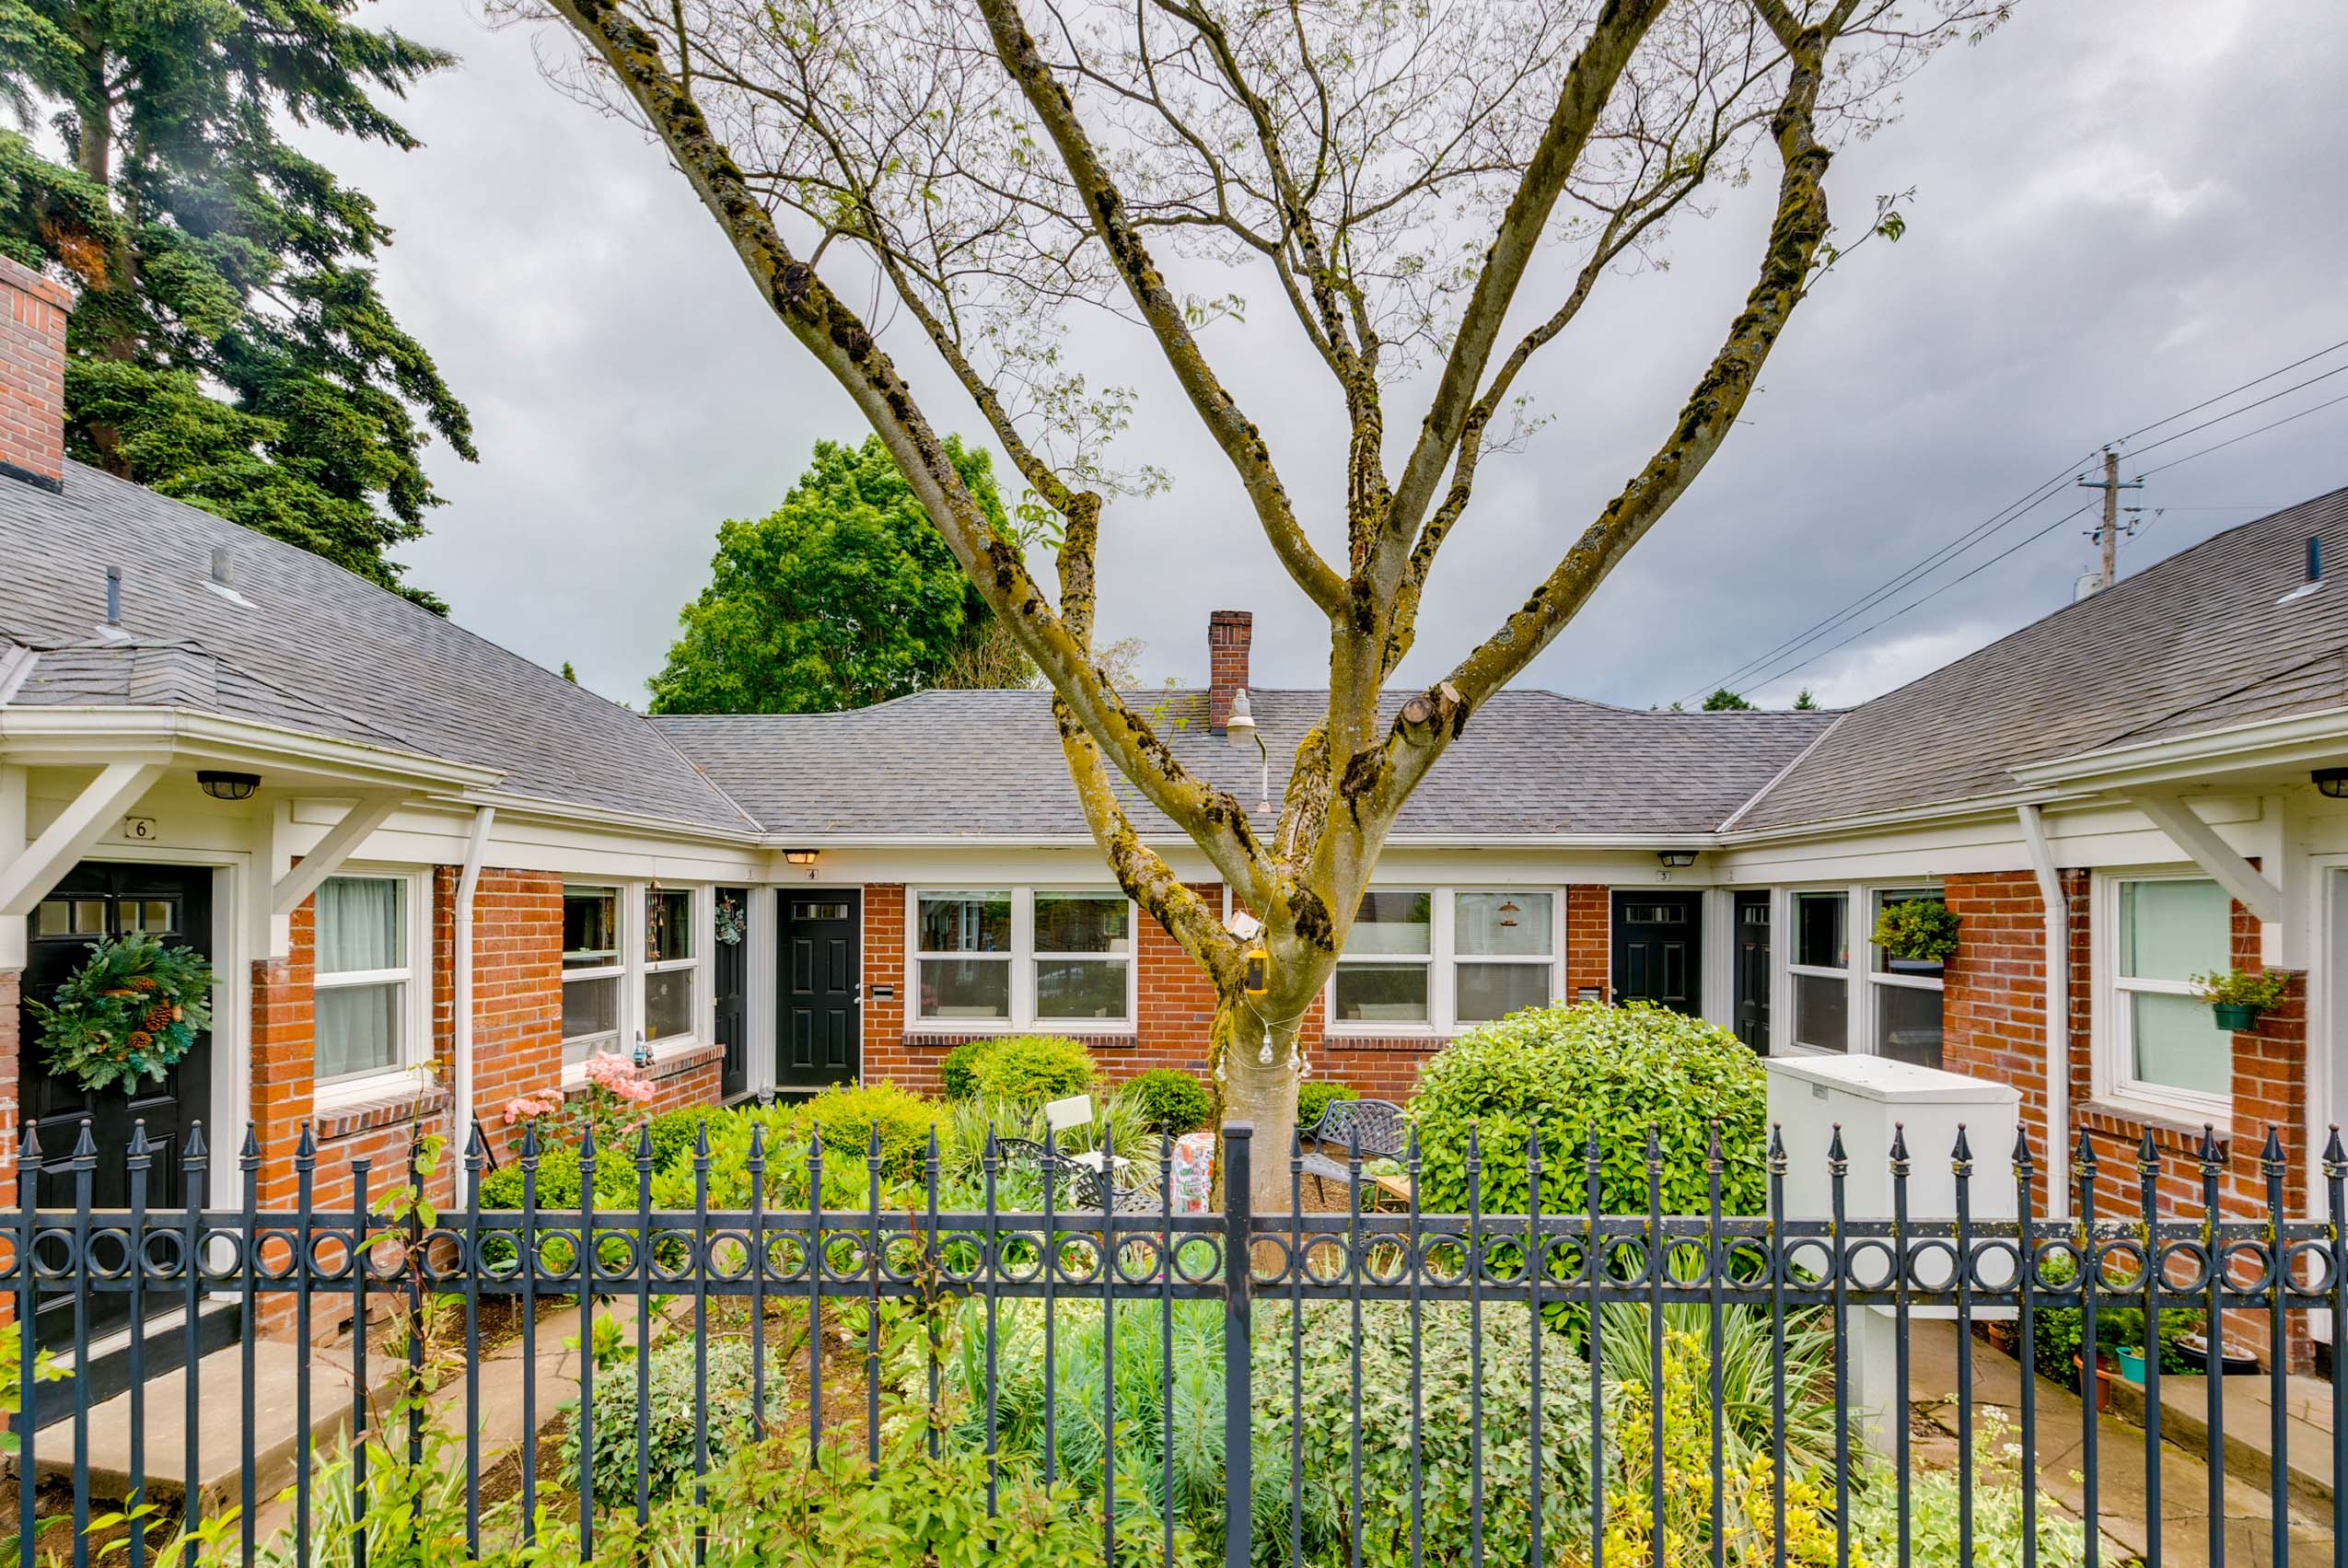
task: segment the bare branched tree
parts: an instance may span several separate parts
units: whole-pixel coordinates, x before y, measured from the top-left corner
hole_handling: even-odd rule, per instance
[[[1093,833],[1120,883],[1171,932],[1219,991],[1215,1050],[1227,1109],[1284,1141],[1296,1101],[1295,1025],[1327,981],[1397,813],[1482,704],[1542,650],[1700,474],[1728,434],[1792,312],[1835,256],[1824,183],[1832,146],[1883,122],[1901,80],[1935,49],[2000,20],[1997,0],[546,0],[584,46],[555,79],[656,135],[724,232],[776,316],[854,401],[1053,697],[1065,757]],[[1093,644],[1096,548],[1112,502],[1167,482],[1112,456],[1138,394],[1089,383],[1065,352],[1065,333],[1088,312],[1118,316],[1154,347],[1238,482],[1279,563],[1329,627],[1329,699],[1272,821],[1190,772],[1104,671]],[[1776,186],[1752,284],[1648,460],[1443,679],[1381,706],[1381,691],[1413,643],[1424,587],[1474,498],[1481,461],[1530,433],[1517,383],[1610,277],[1637,269],[1674,224],[1756,176]],[[1315,545],[1286,476],[1205,347],[1245,278],[1270,279],[1346,411],[1342,560]],[[969,399],[1019,471],[1054,560],[1055,587],[1036,581],[1019,547],[990,531],[941,447],[934,400]],[[1272,992],[1245,995],[1242,947],[1137,831],[1118,800],[1114,773],[1180,826],[1266,928]],[[878,338],[917,331],[956,384],[915,389]],[[1387,398],[1415,377],[1424,407],[1414,436],[1389,436]],[[1567,248],[1558,285],[1528,289],[1544,245]],[[1167,267],[1232,283],[1224,293],[1178,292]],[[1278,1161],[1264,1161],[1258,1202],[1277,1207]],[[1866,224],[1896,238],[1899,215],[1879,201]]]

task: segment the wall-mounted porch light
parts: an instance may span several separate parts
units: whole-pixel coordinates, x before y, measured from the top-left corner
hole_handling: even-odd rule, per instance
[[[2312,774],[2312,781],[2322,795],[2333,798],[2348,798],[2348,766],[2316,769]]]
[[[198,783],[206,795],[215,799],[227,801],[241,801],[252,797],[262,781],[258,774],[215,770],[200,770],[196,775]]]
[[[1660,864],[1666,868],[1685,868],[1692,865],[1696,858],[1696,851],[1680,849],[1677,850],[1664,850],[1656,852]]]
[[[818,859],[819,852],[811,849],[792,849],[784,851],[784,857],[786,863],[795,866],[813,866]]]

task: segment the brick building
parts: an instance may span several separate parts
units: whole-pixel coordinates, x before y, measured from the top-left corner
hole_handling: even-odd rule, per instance
[[[1083,1038],[1119,1078],[1155,1065],[1202,1072],[1214,998],[1172,939],[1113,889],[1075,806],[1043,692],[937,691],[843,714],[645,719],[298,551],[65,460],[55,429],[63,294],[0,260],[0,1154],[30,1119],[53,1150],[91,1117],[101,1139],[206,1132],[209,1201],[242,1200],[248,1124],[262,1202],[290,1199],[308,1128],[317,1202],[348,1203],[359,1158],[382,1172],[418,1122],[453,1133],[513,1098],[576,1080],[597,1051],[643,1056],[673,1105],[877,1077],[934,1087],[944,1052],[973,1035],[1033,1031]],[[2317,1130],[2339,1116],[2348,1012],[2331,980],[2348,944],[2348,599],[2311,577],[2310,539],[2348,546],[2348,492],[2239,527],[1849,713],[1654,714],[1525,690],[1486,703],[1397,825],[1333,982],[1301,1022],[1311,1073],[1398,1099],[1448,1038],[1522,1005],[1563,998],[1645,998],[1715,1019],[1760,1051],[1881,1053],[2015,1084],[2040,1151],[2049,1207],[2068,1204],[2071,1146],[2092,1140],[2109,1203],[2132,1196],[2136,1144],[2150,1131],[2171,1184],[2197,1182],[2203,1125],[2214,1130],[2229,1205],[2259,1202],[2258,1144],[2274,1123],[2313,1202]],[[212,1037],[151,1095],[94,1098],[46,1070],[27,1013],[99,934],[131,929],[205,949],[220,980]],[[1208,625],[1210,687],[1135,699],[1184,764],[1244,802],[1281,797],[1283,764],[1322,705],[1319,693],[1252,686],[1248,614],[1224,610]],[[2187,977],[2226,965],[2286,971],[2289,999],[2243,1033],[2218,1032]],[[1898,960],[1870,941],[1883,907],[1941,900],[1959,917],[1959,949],[1944,966]],[[1133,796],[1134,820],[1203,899],[1226,898],[1206,861]],[[1270,761],[1225,732],[1242,690]],[[158,1203],[188,1184],[177,1157],[158,1166]]]

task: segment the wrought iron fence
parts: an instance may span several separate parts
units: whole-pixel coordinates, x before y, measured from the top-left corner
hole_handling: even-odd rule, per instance
[[[1604,1149],[1523,1147],[1529,1213],[1482,1212],[1483,1149],[1468,1141],[1465,1214],[1423,1212],[1415,1140],[1398,1167],[1409,1202],[1384,1212],[1354,1150],[1341,1210],[1306,1212],[1300,1150],[1286,1150],[1290,1213],[1252,1212],[1250,1128],[1223,1129],[1224,1211],[1180,1214],[1164,1181],[1141,1203],[1111,1179],[1076,1183],[1049,1147],[1040,1171],[1017,1176],[990,1136],[971,1206],[942,1178],[936,1134],[912,1183],[886,1183],[878,1129],[865,1154],[866,1203],[825,1206],[824,1148],[806,1147],[802,1208],[767,1205],[785,1165],[752,1130],[742,1207],[713,1208],[708,1137],[680,1161],[692,1205],[657,1204],[653,1142],[578,1150],[580,1207],[541,1206],[541,1151],[524,1144],[518,1209],[483,1209],[479,1129],[463,1155],[472,1201],[450,1214],[426,1203],[428,1146],[388,1176],[356,1161],[350,1205],[314,1203],[315,1153],[305,1132],[291,1210],[258,1207],[259,1149],[247,1132],[240,1210],[149,1209],[145,1133],[127,1149],[128,1210],[93,1209],[91,1140],[50,1161],[28,1129],[0,1278],[20,1322],[69,1304],[74,1365],[87,1366],[99,1307],[119,1295],[135,1325],[166,1303],[184,1309],[183,1454],[148,1452],[147,1335],[129,1336],[129,1499],[94,1494],[91,1394],[74,1377],[69,1415],[44,1427],[19,1421],[18,1477],[58,1467],[48,1491],[19,1480],[18,1559],[32,1563],[41,1529],[70,1527],[73,1562],[214,1559],[366,1562],[386,1496],[418,1509],[425,1488],[369,1485],[371,1463],[436,1467],[463,1532],[444,1561],[487,1560],[558,1525],[581,1561],[618,1522],[657,1520],[655,1376],[649,1329],[603,1359],[593,1353],[620,1300],[692,1334],[690,1495],[706,1502],[718,1478],[712,1437],[747,1423],[755,1453],[812,1466],[856,1445],[877,1468],[895,1411],[913,1418],[928,1451],[983,1454],[987,1510],[1014,1472],[1038,1480],[1093,1522],[1105,1562],[1221,1555],[1229,1568],[1253,1563],[1793,1563],[1910,1561],[1920,1539],[1954,1537],[1965,1562],[1983,1532],[2003,1531],[2007,1562],[2108,1562],[2106,1495],[2123,1479],[2153,1565],[2163,1554],[2161,1313],[2199,1312],[2214,1354],[2231,1324],[2259,1323],[2269,1346],[2268,1562],[2347,1534],[2336,1489],[2329,1520],[2293,1515],[2285,1345],[2348,1307],[2342,1150],[2336,1132],[2322,1158],[2328,1216],[2289,1219],[2290,1169],[2272,1132],[2260,1159],[2265,1213],[2227,1217],[2224,1155],[2206,1135],[2197,1160],[2139,1150],[2129,1206],[2099,1202],[2096,1151],[2081,1143],[2069,1218],[1980,1219],[1985,1191],[2028,1216],[2045,1196],[2027,1142],[1993,1175],[1957,1137],[1951,1214],[1910,1214],[1911,1153],[1894,1137],[1888,1215],[1850,1215],[1841,1132],[1825,1151],[1827,1213],[1787,1212],[1788,1150],[1773,1135],[1763,1214],[1726,1213],[1718,1132],[1705,1153],[1706,1213],[1664,1213],[1661,1148],[1646,1136],[1646,1213],[1598,1215]],[[2015,1394],[2010,1462],[1975,1440],[1993,1420],[1973,1394],[1977,1321],[2010,1318],[2022,1369],[2056,1329],[2095,1352],[2098,1314],[2145,1315],[2141,1451],[2117,1455],[2097,1420],[2078,1422],[2077,1493],[2060,1507],[2037,1483],[2050,1396],[2025,1372]],[[255,1355],[266,1330],[298,1346],[294,1430],[314,1431],[312,1330],[322,1305],[352,1309],[348,1424],[355,1438],[329,1540],[318,1462],[297,1462],[283,1536],[262,1541]],[[483,1503],[484,1319],[494,1316],[519,1337],[519,1430],[507,1497]],[[1922,1323],[1953,1324],[1955,1446],[1945,1474],[1919,1462],[1908,1399]],[[452,1358],[439,1399],[462,1400],[462,1435],[427,1442],[428,1400],[394,1400],[389,1432],[368,1358],[406,1352],[391,1380],[420,1394],[439,1376],[420,1333],[372,1346],[366,1325],[386,1303],[410,1330],[436,1312]],[[575,1469],[550,1475],[541,1458],[542,1341],[575,1329]],[[241,1400],[238,1504],[207,1519],[198,1434],[208,1400]],[[633,1378],[634,1455],[618,1495],[599,1470],[597,1378]],[[2228,1561],[2225,1402],[2207,1400],[2207,1562]],[[201,1307],[225,1297],[244,1316],[233,1389],[195,1342]],[[749,1388],[712,1394],[711,1357],[746,1342]],[[635,1176],[633,1207],[599,1202],[599,1173],[616,1162]],[[1210,1383],[1185,1388],[1176,1347],[1216,1349]],[[202,1191],[211,1157],[199,1128],[181,1153],[189,1191]],[[931,1353],[894,1359],[883,1337],[901,1316]],[[49,1353],[26,1332],[16,1374],[29,1394]],[[1865,1400],[1859,1358],[1887,1348],[1891,1376]],[[74,1181],[72,1209],[37,1207],[43,1175]],[[2190,1169],[2198,1202],[2165,1200],[2160,1179]],[[695,1557],[726,1527],[704,1510],[691,1527]],[[1215,1500],[1176,1472],[1207,1452]],[[2332,1474],[2348,1451],[2333,1395]]]

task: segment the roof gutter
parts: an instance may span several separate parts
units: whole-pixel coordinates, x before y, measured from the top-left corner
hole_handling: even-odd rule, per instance
[[[496,770],[190,709],[128,706],[11,705],[0,709],[0,749],[13,763],[86,766],[127,755],[239,763],[261,767],[296,762],[359,784],[459,791],[487,788],[504,776]]]
[[[2017,807],[2017,816],[2041,900],[2042,916],[2046,1099],[2048,1109],[2048,1217],[2059,1219],[2068,1216],[2072,1179],[2069,1131],[2069,910],[2039,806],[2027,803]]]
[[[2014,777],[2028,786],[2121,790],[2206,778],[2214,771],[2296,766],[2331,761],[2348,749],[2348,706],[2168,738],[2100,749],[2013,769]]]
[[[471,1176],[469,1134],[479,1120],[474,1101],[474,904],[478,883],[495,816],[494,806],[477,807],[455,895],[452,966],[454,1103],[451,1126],[455,1143],[463,1155],[455,1163],[457,1202],[461,1204],[469,1200]]]

